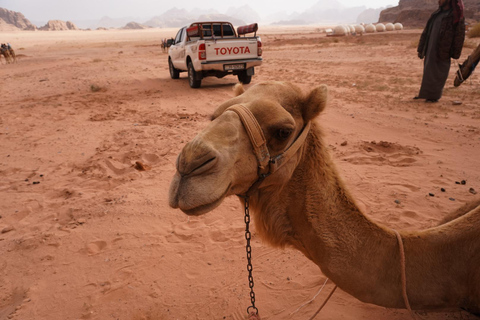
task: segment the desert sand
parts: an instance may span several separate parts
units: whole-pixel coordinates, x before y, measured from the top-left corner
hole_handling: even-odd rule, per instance
[[[170,80],[166,53],[161,50],[160,39],[175,36],[176,29],[136,30],[43,32],[0,32],[0,41],[12,43],[19,63],[0,66],[0,319],[32,320],[105,319],[244,319],[250,302],[246,266],[243,209],[237,198],[229,198],[218,208],[204,216],[190,217],[168,206],[168,190],[178,151],[206,125],[215,107],[233,95],[236,77],[204,78],[201,89],[190,89],[184,73],[179,80]],[[285,80],[296,84],[306,91],[320,84],[328,84],[330,91],[329,106],[319,120],[324,127],[331,151],[342,177],[367,215],[391,228],[412,230],[435,226],[449,212],[478,197],[480,190],[480,79],[478,72],[458,88],[453,88],[454,62],[442,99],[434,105],[413,99],[420,86],[423,62],[416,57],[416,46],[421,30],[409,30],[339,38],[327,37],[314,27],[284,28],[261,28],[259,32],[263,42],[264,61],[248,87],[265,80]],[[253,260],[256,300],[262,319],[310,319],[334,285],[330,281],[312,303],[298,308],[315,296],[326,279],[317,266],[293,249],[282,250],[269,247],[258,238],[253,224]],[[388,309],[361,302],[338,289],[316,319],[411,319],[407,310]],[[468,312],[417,312],[419,319],[475,319]],[[480,39],[467,39],[460,62],[478,45]]]

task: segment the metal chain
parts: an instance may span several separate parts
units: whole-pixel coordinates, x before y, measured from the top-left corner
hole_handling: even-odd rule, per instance
[[[255,306],[255,294],[253,289],[254,285],[253,274],[253,267],[251,261],[251,256],[252,250],[250,242],[251,238],[251,234],[249,230],[250,217],[249,210],[249,196],[244,197],[245,205],[245,215],[244,219],[246,227],[245,232],[246,243],[247,263],[247,270],[249,274],[248,276],[250,291],[251,306],[247,307],[247,313],[250,314],[250,309],[253,309],[254,313],[258,315],[258,310]]]

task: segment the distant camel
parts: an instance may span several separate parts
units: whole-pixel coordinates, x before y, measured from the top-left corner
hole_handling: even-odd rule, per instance
[[[167,44],[166,39],[162,39],[161,44],[162,51],[165,52],[167,47]]]
[[[319,122],[315,119],[324,110],[327,100],[327,86],[320,86],[305,94],[297,87],[289,83],[272,81],[258,84],[245,91],[241,86],[236,88],[237,96],[221,104],[213,114],[212,121],[190,142],[185,145],[176,161],[177,171],[170,186],[169,205],[191,215],[201,215],[214,209],[228,196],[238,194],[242,203],[248,197],[257,232],[265,240],[278,247],[293,246],[319,266],[322,272],[344,291],[364,302],[390,308],[405,308],[415,310],[465,310],[480,316],[480,201],[476,201],[455,214],[457,218],[436,227],[415,231],[396,231],[373,221],[362,212],[340,178],[333,162]]]
[[[5,48],[1,48],[0,51],[0,52],[5,58],[7,64],[10,64],[12,61],[12,59],[10,55],[9,50]]]
[[[16,63],[17,61],[16,55],[14,50],[12,49],[10,49],[8,50],[13,63]]]
[[[168,49],[172,44],[174,41],[172,37],[172,39],[168,39],[168,41],[166,38],[162,39],[161,44],[162,51],[164,52],[168,51]]]

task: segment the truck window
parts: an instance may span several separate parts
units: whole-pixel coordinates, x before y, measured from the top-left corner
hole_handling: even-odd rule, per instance
[[[212,35],[212,28],[211,24],[203,24],[202,26],[203,32],[203,36],[206,37],[211,37]]]
[[[222,35],[221,25],[219,24],[213,24],[213,32],[216,37],[221,37]]]
[[[233,28],[228,24],[224,24],[223,27],[223,35],[226,36],[234,36],[235,34]]]
[[[214,23],[213,25],[212,23],[213,33],[216,37],[222,37],[235,36],[234,31],[230,24],[226,24]],[[223,29],[223,34],[222,31],[222,27]]]
[[[185,28],[183,28],[179,30],[175,38],[175,43],[179,43],[183,41],[183,33],[185,32],[183,32]]]

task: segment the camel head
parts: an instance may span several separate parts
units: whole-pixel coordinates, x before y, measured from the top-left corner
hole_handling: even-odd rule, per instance
[[[258,84],[246,90],[240,84],[235,87],[236,96],[220,105],[213,113],[212,120],[194,139],[185,145],[177,159],[175,175],[171,183],[169,195],[169,203],[171,207],[180,209],[188,215],[199,215],[214,210],[227,196],[244,194],[259,180],[259,175],[268,175],[270,166],[277,170],[260,183],[256,184],[255,188],[280,188],[291,176],[301,156],[300,147],[293,148],[299,135],[306,137],[310,123],[325,107],[327,98],[327,86],[319,86],[306,95],[298,87],[286,82],[275,82],[271,81]],[[253,147],[258,141],[258,136],[264,136],[264,149],[257,150]],[[245,112],[255,119],[253,123],[244,123]],[[251,134],[246,128],[256,126],[260,129]],[[267,158],[265,163],[259,164],[265,156]],[[282,158],[286,153],[290,153],[290,157]],[[299,150],[292,153],[292,149]],[[242,115],[239,109],[244,110]]]

